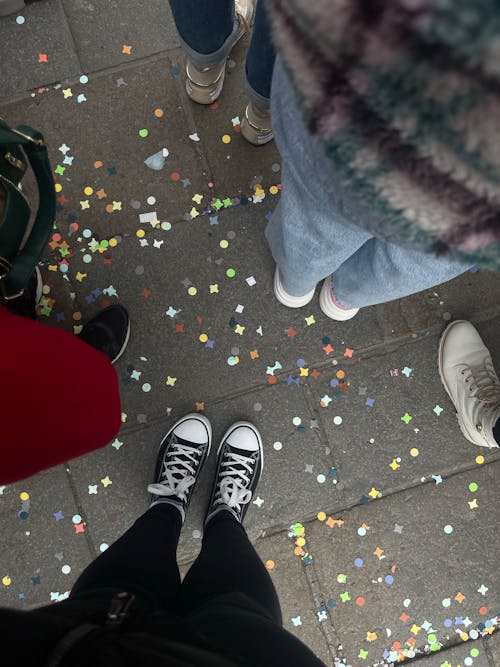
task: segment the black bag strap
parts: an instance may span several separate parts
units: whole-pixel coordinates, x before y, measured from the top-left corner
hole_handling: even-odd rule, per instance
[[[0,282],[0,287],[6,299],[18,296],[22,293],[45,249],[53,229],[56,211],[55,189],[47,150],[43,137],[39,132],[28,126],[21,125],[14,129],[0,125],[0,146],[5,143],[18,144],[23,147],[35,175],[39,192],[39,203],[37,212],[30,235],[24,247],[16,256],[8,273]]]

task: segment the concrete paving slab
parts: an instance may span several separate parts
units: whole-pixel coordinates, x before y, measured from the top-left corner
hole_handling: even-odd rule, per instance
[[[0,605],[26,609],[48,604],[57,599],[63,599],[90,558],[91,553],[87,539],[85,517],[76,502],[68,476],[63,466],[59,466],[14,484],[0,488],[0,530],[3,537],[0,548]]]
[[[333,661],[328,638],[324,631],[328,628],[323,624],[319,624],[317,620],[317,607],[309,583],[299,559],[295,556],[286,532],[282,532],[272,536],[260,539],[256,542],[255,547],[260,557],[267,567],[277,591],[282,611],[283,627],[303,642],[327,665],[331,665]]]
[[[214,190],[218,196],[254,196],[259,189],[255,187],[259,185],[267,192],[269,187],[281,184],[281,159],[274,141],[262,146],[255,147],[248,143],[240,133],[240,124],[245,114],[245,110],[248,100],[244,92],[244,65],[249,39],[242,39],[232,52],[228,60],[223,92],[217,101],[208,107],[188,101],[202,148],[209,162],[214,184]],[[185,59],[181,52],[172,55],[182,73],[182,81],[184,82]]]
[[[462,435],[457,422],[454,409],[440,382],[437,367],[437,353],[439,337],[429,335],[394,347],[369,353],[355,361],[343,359],[322,372],[322,376],[311,387],[320,425],[338,471],[338,476],[328,481],[336,484],[337,497],[332,495],[330,509],[368,502],[383,494],[426,481],[439,483],[439,476],[445,477],[457,470],[474,466],[477,455],[484,455],[486,459],[500,457],[500,449],[490,450],[472,445]],[[500,360],[500,348],[497,336],[500,317],[478,326],[492,352],[493,358]]]
[[[286,527],[296,519],[298,501],[305,514],[314,514],[315,507],[326,504],[324,486],[316,481],[316,476],[306,471],[308,465],[317,474],[327,474],[331,463],[314,430],[310,428],[310,414],[308,405],[300,389],[291,392],[288,387],[280,386],[244,394],[207,407],[206,414],[212,422],[214,435],[213,450],[197,488],[180,541],[179,557],[184,563],[193,560],[199,549],[204,516],[214,474],[217,448],[223,434],[232,423],[241,419],[253,421],[261,429],[264,445],[265,468],[255,501],[249,509],[245,524],[252,540],[275,526]],[[104,449],[72,461],[70,469],[85,512],[94,544],[113,542],[148,505],[147,485],[151,482],[158,448],[161,438],[175,420],[193,409],[187,400],[173,409],[168,420],[166,410],[163,417],[141,428],[124,426],[115,443]],[[293,420],[299,418],[304,426],[295,426]],[[100,481],[108,477],[113,484]]]
[[[90,236],[84,235],[87,245],[95,236],[99,241],[129,232],[135,234],[140,226],[139,215],[156,211],[160,222],[181,220],[195,205],[191,198],[199,193],[207,199],[209,177],[204,171],[199,149],[189,137],[191,131],[180,104],[178,75],[172,72],[169,58],[162,58],[127,70],[90,77],[88,83],[79,82],[44,93],[32,99],[1,106],[1,115],[12,125],[23,123],[33,125],[43,133],[48,144],[51,161],[57,183],[58,200],[57,223],[61,235],[72,247],[78,232],[89,230]],[[147,167],[143,161],[164,149],[169,151],[162,170],[158,171]],[[154,205],[146,202],[152,196],[155,200]],[[153,229],[148,222],[141,225]]]
[[[105,254],[112,260],[106,265],[98,252],[90,264],[85,265],[79,257],[78,243],[72,243],[75,252],[70,260],[70,272],[76,285],[75,276],[86,274],[79,284],[80,297],[88,311],[99,308],[111,285],[131,312],[132,334],[127,352],[117,367],[121,380],[124,409],[134,416],[145,413],[151,419],[164,406],[173,406],[180,400],[187,400],[193,409],[196,402],[211,402],[255,386],[267,387],[271,383],[286,384],[290,391],[307,378],[305,367],[314,376],[315,364],[326,360],[324,337],[329,336],[335,346],[342,350],[382,342],[375,309],[365,309],[356,320],[340,327],[320,313],[317,301],[300,310],[288,309],[277,303],[272,293],[273,264],[263,234],[268,209],[259,204],[232,208],[218,215],[218,224],[211,224],[208,217],[193,222],[176,225],[168,232],[147,230],[141,239],[130,237]],[[101,290],[94,303],[86,304],[86,298]],[[234,277],[228,277],[227,270],[235,271]]]
[[[484,648],[488,655],[490,663],[490,667],[493,665],[496,667],[500,664],[500,636],[498,632],[497,632],[483,641]]]
[[[440,483],[408,490],[365,506],[359,506],[349,511],[306,525],[306,549],[312,556],[313,575],[323,587],[325,622],[331,622],[339,636],[347,662],[352,665],[364,665],[405,655],[417,655],[426,647],[434,649],[478,636],[474,629],[494,624],[499,602],[499,577],[496,562],[500,544],[497,532],[490,529],[498,520],[500,462],[475,467]]]
[[[139,5],[133,0],[63,0],[63,5],[75,42],[76,49],[85,72],[94,72],[180,46],[168,3],[164,0],[150,0]]]
[[[444,325],[449,321],[459,319],[470,319],[475,320],[488,319],[491,315],[499,313],[498,296],[500,292],[500,273],[473,269],[455,279],[407,298],[379,305],[377,309],[380,324],[384,331],[386,339],[408,336],[440,324]]]
[[[35,2],[27,6],[22,12],[0,19],[0,60],[2,68],[1,74],[0,99],[6,99],[63,80],[77,78],[81,73],[81,69],[72,35],[60,0],[44,0],[44,2]]]
[[[491,667],[485,648],[480,641],[470,642],[469,642],[431,654],[420,661],[421,667],[461,667],[474,665],[474,667]]]

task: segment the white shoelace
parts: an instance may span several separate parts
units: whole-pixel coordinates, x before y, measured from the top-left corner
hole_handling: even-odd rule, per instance
[[[461,371],[467,376],[465,382],[470,384],[469,388],[474,397],[488,405],[500,405],[500,386],[494,370],[490,362],[486,361],[484,365],[473,368],[469,367],[468,371]]]
[[[190,464],[190,460],[196,467],[200,453],[199,449],[181,444],[175,440],[175,436],[171,446],[171,450],[163,463],[164,469],[162,476],[163,482],[148,485],[148,492],[160,496],[175,496],[186,502],[188,491],[195,482],[196,469]]]
[[[222,478],[214,504],[224,504],[239,511],[242,505],[249,503],[252,497],[252,491],[245,487],[249,484],[250,480],[246,473],[252,473],[255,463],[255,459],[251,457],[246,457],[229,451],[226,455],[227,459],[221,463],[221,468],[229,468],[219,473]]]

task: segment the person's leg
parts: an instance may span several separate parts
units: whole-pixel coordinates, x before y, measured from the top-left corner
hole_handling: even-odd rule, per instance
[[[180,577],[176,559],[176,550],[182,522],[179,510],[171,504],[162,503],[150,507],[133,525],[130,529],[86,568],[73,586],[69,601],[83,598],[99,589],[131,592],[148,604],[161,608],[173,609],[180,589]]]
[[[309,134],[294,100],[289,81],[279,57],[275,65],[272,83],[271,106],[275,139],[281,156],[282,170],[282,191],[281,198],[266,228],[265,233],[271,252],[279,270],[282,285],[287,294],[297,297],[305,295],[313,289],[317,283],[332,273],[371,237],[369,233],[352,222],[357,217],[354,205],[346,200],[343,192],[330,177],[331,167],[317,139]]]
[[[182,584],[182,605],[185,611],[192,611],[214,597],[229,593],[241,593],[260,604],[270,619],[281,625],[282,621],[281,610],[278,597],[270,576],[249,540],[243,527],[230,512],[222,510],[213,516],[205,528],[202,550],[187,574]]]
[[[245,88],[247,96],[257,109],[267,112],[270,108],[271,84],[276,54],[271,35],[271,30],[263,0],[258,0],[251,41],[248,49],[245,66]]]
[[[337,302],[345,308],[358,308],[381,303],[404,297],[435,286],[452,279],[466,272],[470,268],[461,263],[438,258],[432,254],[407,248],[372,238],[347,259],[332,275],[333,293]]]
[[[182,48],[188,57],[201,69],[211,67],[217,64],[228,55],[232,45],[231,37],[235,27],[235,17],[234,0],[203,0],[169,0],[175,24],[179,34]]]

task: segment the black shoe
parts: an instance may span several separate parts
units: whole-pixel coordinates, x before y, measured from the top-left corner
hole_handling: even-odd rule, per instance
[[[214,483],[205,520],[205,526],[215,514],[222,510],[229,511],[241,524],[245,515],[261,476],[263,468],[263,451],[262,440],[259,432],[254,425],[249,422],[241,421],[232,425],[223,437],[218,453],[218,460]]]
[[[130,322],[128,314],[125,308],[119,304],[115,304],[101,311],[84,326],[79,336],[84,341],[96,349],[102,352],[114,363],[118,360],[123,353],[128,343],[130,332]]]
[[[151,506],[161,503],[171,504],[179,509],[183,522],[197,481],[204,463],[210,452],[212,432],[210,422],[204,415],[193,413],[187,415],[176,422],[163,438],[158,453],[154,477],[155,483],[148,485],[148,490],[152,495]]]
[[[7,310],[13,314],[28,318],[34,320],[36,319],[36,307],[42,295],[43,280],[39,269],[37,265],[22,295],[13,299],[4,299],[0,297],[0,303],[7,308]]]

